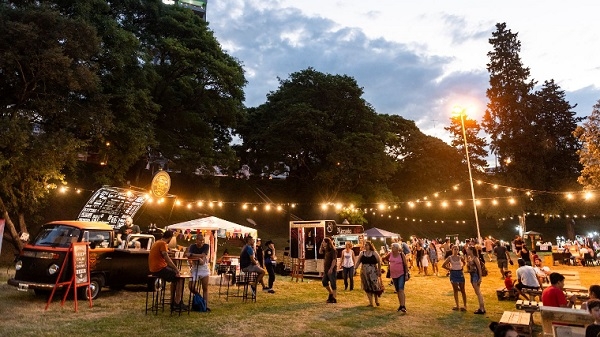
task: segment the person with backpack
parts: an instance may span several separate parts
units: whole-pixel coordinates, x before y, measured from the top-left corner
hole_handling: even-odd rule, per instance
[[[209,264],[210,246],[206,243],[203,235],[199,233],[196,236],[196,242],[188,247],[187,256],[192,264],[190,272],[191,272],[192,278],[189,284],[189,288],[192,293],[196,295],[201,287],[202,289],[202,297],[204,301],[205,311],[211,311],[207,306],[208,300],[208,290],[210,270],[209,269]]]
[[[467,256],[467,264],[471,279],[471,283],[476,294],[478,298],[479,308],[473,313],[478,314],[485,314],[486,312],[483,298],[480,287],[483,275],[482,274],[482,265],[480,261],[479,254],[477,250],[474,246],[470,246],[466,248]]]

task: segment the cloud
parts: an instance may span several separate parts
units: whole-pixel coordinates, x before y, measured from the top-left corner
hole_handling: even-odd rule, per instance
[[[442,129],[449,124],[450,112],[453,105],[466,102],[476,107],[476,118],[480,119],[485,109],[486,100],[485,95],[489,78],[484,64],[467,71],[453,68],[454,56],[440,56],[427,51],[427,41],[423,41],[423,48],[415,48],[414,44],[391,41],[384,38],[370,38],[360,28],[343,26],[329,19],[318,16],[308,16],[295,8],[283,8],[272,2],[266,3],[237,0],[210,3],[207,14],[210,28],[227,52],[242,62],[248,82],[246,89],[246,106],[251,107],[264,103],[269,92],[278,89],[278,78],[288,78],[289,74],[311,67],[325,73],[347,75],[356,79],[359,86],[364,88],[364,97],[379,113],[396,114],[415,121],[423,132],[445,139],[448,134]],[[495,27],[493,22],[481,22],[469,23],[461,16],[440,14],[437,20],[442,22],[456,49],[471,43],[486,43]],[[568,97],[591,106],[599,96],[599,88],[589,87],[571,93],[567,92]],[[376,11],[366,13],[375,21],[381,13]]]

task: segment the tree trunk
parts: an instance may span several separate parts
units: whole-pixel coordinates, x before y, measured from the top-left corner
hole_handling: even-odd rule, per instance
[[[15,248],[20,252],[23,248],[23,244],[19,238],[19,234],[16,229],[15,225],[11,219],[7,211],[5,209],[3,212],[3,217],[5,220],[6,230],[7,228],[9,234],[12,239],[12,243]]]

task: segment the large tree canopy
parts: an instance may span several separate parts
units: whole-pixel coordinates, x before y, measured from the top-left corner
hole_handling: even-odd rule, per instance
[[[0,5],[0,53],[0,126],[3,138],[0,142],[0,209],[14,240],[19,231],[27,231],[25,216],[34,213],[50,187],[63,181],[65,172],[75,173],[76,158],[95,156],[99,165],[93,172],[97,182],[115,184],[126,182],[128,170],[135,166],[144,168],[150,155],[159,153],[185,173],[216,164],[227,165],[234,161],[234,153],[230,148],[233,131],[244,112],[242,103],[245,81],[241,64],[224,52],[204,22],[187,9],[163,4],[161,0],[145,1],[56,0],[52,1],[3,1]],[[20,219],[18,228],[11,220],[11,216]]]
[[[394,168],[393,161],[385,152],[385,134],[382,121],[373,109],[362,97],[363,91],[353,78],[346,76],[325,74],[310,68],[291,74],[289,79],[281,80],[278,90],[268,94],[266,103],[249,111],[248,121],[239,129],[244,142],[241,154],[255,172],[260,172],[266,166],[271,168],[280,161],[290,167],[290,177],[312,186],[314,191],[318,191],[320,198],[327,200],[335,200],[352,191],[357,191],[364,198],[377,198],[388,193],[384,183]]]

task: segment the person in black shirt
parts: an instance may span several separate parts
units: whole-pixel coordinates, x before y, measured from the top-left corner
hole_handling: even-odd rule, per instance
[[[262,246],[262,243],[260,238],[257,238],[256,241],[256,250],[255,255],[260,267],[264,269],[264,254]]]
[[[326,302],[329,303],[337,303],[336,296],[336,288],[337,272],[337,252],[330,238],[324,238],[321,244],[320,248],[319,253],[325,255],[324,260],[324,266],[322,282],[323,286],[328,290],[329,296]]]
[[[269,276],[268,279],[268,285],[267,289],[272,290],[273,284],[275,280],[275,267],[277,262],[276,259],[274,244],[270,239],[265,244],[264,258],[265,266]]]

